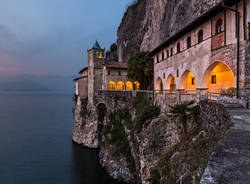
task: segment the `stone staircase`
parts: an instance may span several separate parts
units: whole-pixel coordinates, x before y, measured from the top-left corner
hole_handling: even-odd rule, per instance
[[[227,103],[222,103],[230,115],[231,119],[234,124],[232,128],[227,132],[222,140],[218,142],[215,152],[213,152],[211,156],[204,174],[201,180],[200,184],[250,184],[250,110],[244,109],[241,105],[237,104]]]

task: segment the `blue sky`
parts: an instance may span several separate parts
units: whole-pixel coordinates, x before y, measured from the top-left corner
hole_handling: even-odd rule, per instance
[[[76,74],[79,70],[87,64],[87,57],[86,50],[90,48],[97,38],[102,47],[109,48],[110,44],[116,41],[117,30],[127,6],[132,0],[54,0],[0,0],[0,77],[11,77],[19,75],[53,75],[68,76]]]

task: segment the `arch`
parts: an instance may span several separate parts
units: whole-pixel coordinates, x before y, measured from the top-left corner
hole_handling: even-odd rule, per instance
[[[140,83],[137,81],[135,81],[134,84],[134,88],[135,90],[139,90],[140,88]]]
[[[196,89],[196,80],[194,75],[191,71],[187,70],[182,74],[182,76],[180,82],[179,89],[187,91],[195,91]]]
[[[126,90],[133,90],[133,85],[131,81],[127,81],[126,84]]]
[[[120,81],[118,81],[117,84],[117,90],[124,90],[124,82]]]
[[[161,78],[159,76],[158,79],[156,81],[156,90],[158,91],[162,91],[163,89],[163,83]]]
[[[215,25],[216,29],[215,32],[216,30],[216,34],[218,34],[222,32],[223,30],[223,25],[222,20],[220,17],[216,22],[216,27]]]
[[[107,86],[108,90],[115,90],[116,88],[116,83],[113,81],[109,81],[108,84],[108,88]]]
[[[173,75],[170,74],[167,79],[166,82],[166,90],[170,92],[170,93],[176,91],[176,81]]]
[[[209,92],[219,92],[223,89],[234,88],[236,87],[235,77],[233,72],[229,66],[223,62],[217,61],[210,65],[204,73],[203,75],[202,84],[202,88],[207,88]]]

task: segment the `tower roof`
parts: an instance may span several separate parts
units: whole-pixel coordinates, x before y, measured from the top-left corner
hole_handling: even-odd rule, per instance
[[[97,40],[96,41],[94,45],[93,45],[92,49],[100,49],[101,51],[101,47]]]

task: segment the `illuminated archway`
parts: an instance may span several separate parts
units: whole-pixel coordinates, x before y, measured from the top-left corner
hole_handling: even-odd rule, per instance
[[[203,76],[202,85],[203,88],[208,88],[208,91],[211,92],[220,92],[222,89],[235,88],[236,86],[235,78],[233,73],[229,66],[221,62],[216,62],[211,65],[210,65],[206,71]]]
[[[162,91],[163,89],[163,83],[161,78],[159,77],[156,81],[156,90],[158,91]]]
[[[174,92],[176,89],[176,81],[173,75],[170,74],[167,79],[166,82],[166,90],[170,92]]]
[[[117,90],[124,90],[124,82],[120,81],[118,81],[117,86]]]
[[[108,86],[108,90],[115,90],[116,88],[116,83],[113,81],[109,81]]]
[[[133,86],[132,82],[128,81],[126,83],[126,90],[133,90]]]
[[[196,89],[196,80],[194,74],[188,70],[184,72],[181,78],[180,83],[179,89],[184,90],[188,92],[189,91],[195,91]]]
[[[135,90],[139,90],[140,88],[140,84],[137,80],[136,82],[135,80],[134,85]]]

